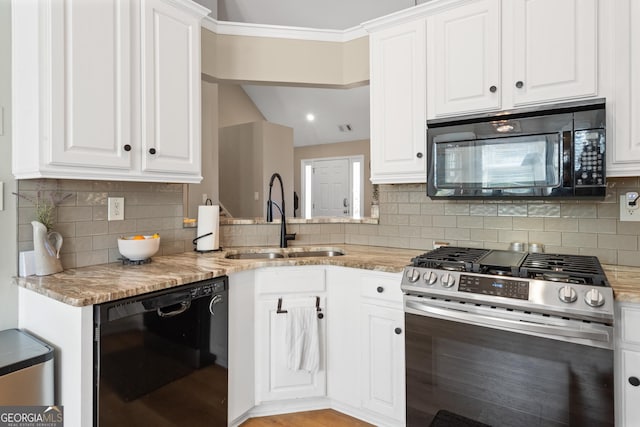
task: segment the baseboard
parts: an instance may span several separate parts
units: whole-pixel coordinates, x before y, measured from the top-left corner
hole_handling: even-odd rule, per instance
[[[276,415],[299,412],[326,409],[332,409],[342,413],[374,425],[378,427],[403,427],[404,423],[398,421],[382,415],[377,415],[365,410],[358,408],[324,397],[317,397],[313,398],[293,399],[278,401],[264,402],[248,411],[240,417],[233,421],[231,427],[237,427],[243,422],[250,418]]]

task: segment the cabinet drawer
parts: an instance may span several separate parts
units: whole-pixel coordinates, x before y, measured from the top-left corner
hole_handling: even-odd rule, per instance
[[[621,335],[622,339],[625,343],[638,344],[640,345],[640,329],[636,326],[640,324],[640,307],[636,308],[629,307],[621,307],[621,325],[622,331]]]
[[[303,293],[318,292],[325,292],[326,288],[325,281],[325,271],[324,267],[287,267],[267,268],[262,270],[258,270],[256,274],[257,292],[259,294]]]
[[[365,273],[361,275],[361,296],[365,298],[370,298],[381,302],[390,303],[401,305],[403,301],[403,295],[400,288],[401,278],[401,274]]]

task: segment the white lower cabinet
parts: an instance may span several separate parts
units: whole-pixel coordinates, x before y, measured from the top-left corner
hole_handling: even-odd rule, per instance
[[[365,409],[384,415],[399,421],[403,421],[405,417],[404,338],[404,314],[402,310],[369,304],[361,304],[361,319],[362,341],[361,347],[362,363],[362,404]]]
[[[259,269],[255,271],[255,408],[250,412],[254,416],[323,408],[332,408],[378,426],[405,426],[404,316],[400,286],[401,274],[379,272],[350,268],[327,266],[291,266]],[[277,312],[293,307],[315,305],[317,297],[323,317],[318,321],[320,344],[320,367],[318,372],[292,371],[287,366],[287,346],[285,340],[288,314]]]
[[[615,347],[616,355],[616,426],[625,427],[636,427],[640,422],[640,331],[637,326],[640,325],[640,304],[621,303],[616,305],[617,311],[616,322],[618,326],[617,330],[618,334]]]
[[[256,287],[257,297],[255,322],[256,338],[256,403],[280,400],[326,396],[326,329],[325,324],[326,312],[325,273],[324,268],[310,267],[276,267],[256,271]],[[317,297],[323,318],[318,321],[320,364],[318,372],[310,372],[302,370],[294,371],[288,368],[287,363],[288,348],[286,343],[287,313],[278,313],[279,300],[281,312],[293,307],[315,306]]]
[[[332,268],[327,271],[328,304],[331,308],[331,317],[328,322],[328,394],[335,408],[349,414],[379,426],[402,426],[405,422],[404,320],[400,282],[400,274],[375,272],[345,268]]]

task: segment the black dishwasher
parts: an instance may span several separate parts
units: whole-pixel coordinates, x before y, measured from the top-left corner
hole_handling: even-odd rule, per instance
[[[101,304],[94,306],[94,426],[106,427],[111,426],[166,425],[179,426],[227,426],[228,278],[224,276],[155,292]]]

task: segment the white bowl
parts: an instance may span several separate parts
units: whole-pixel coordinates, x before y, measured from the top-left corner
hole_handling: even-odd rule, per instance
[[[118,249],[121,255],[131,260],[137,261],[149,258],[158,251],[160,242],[160,237],[154,237],[150,235],[144,235],[145,239],[134,240],[132,236],[118,238]]]

